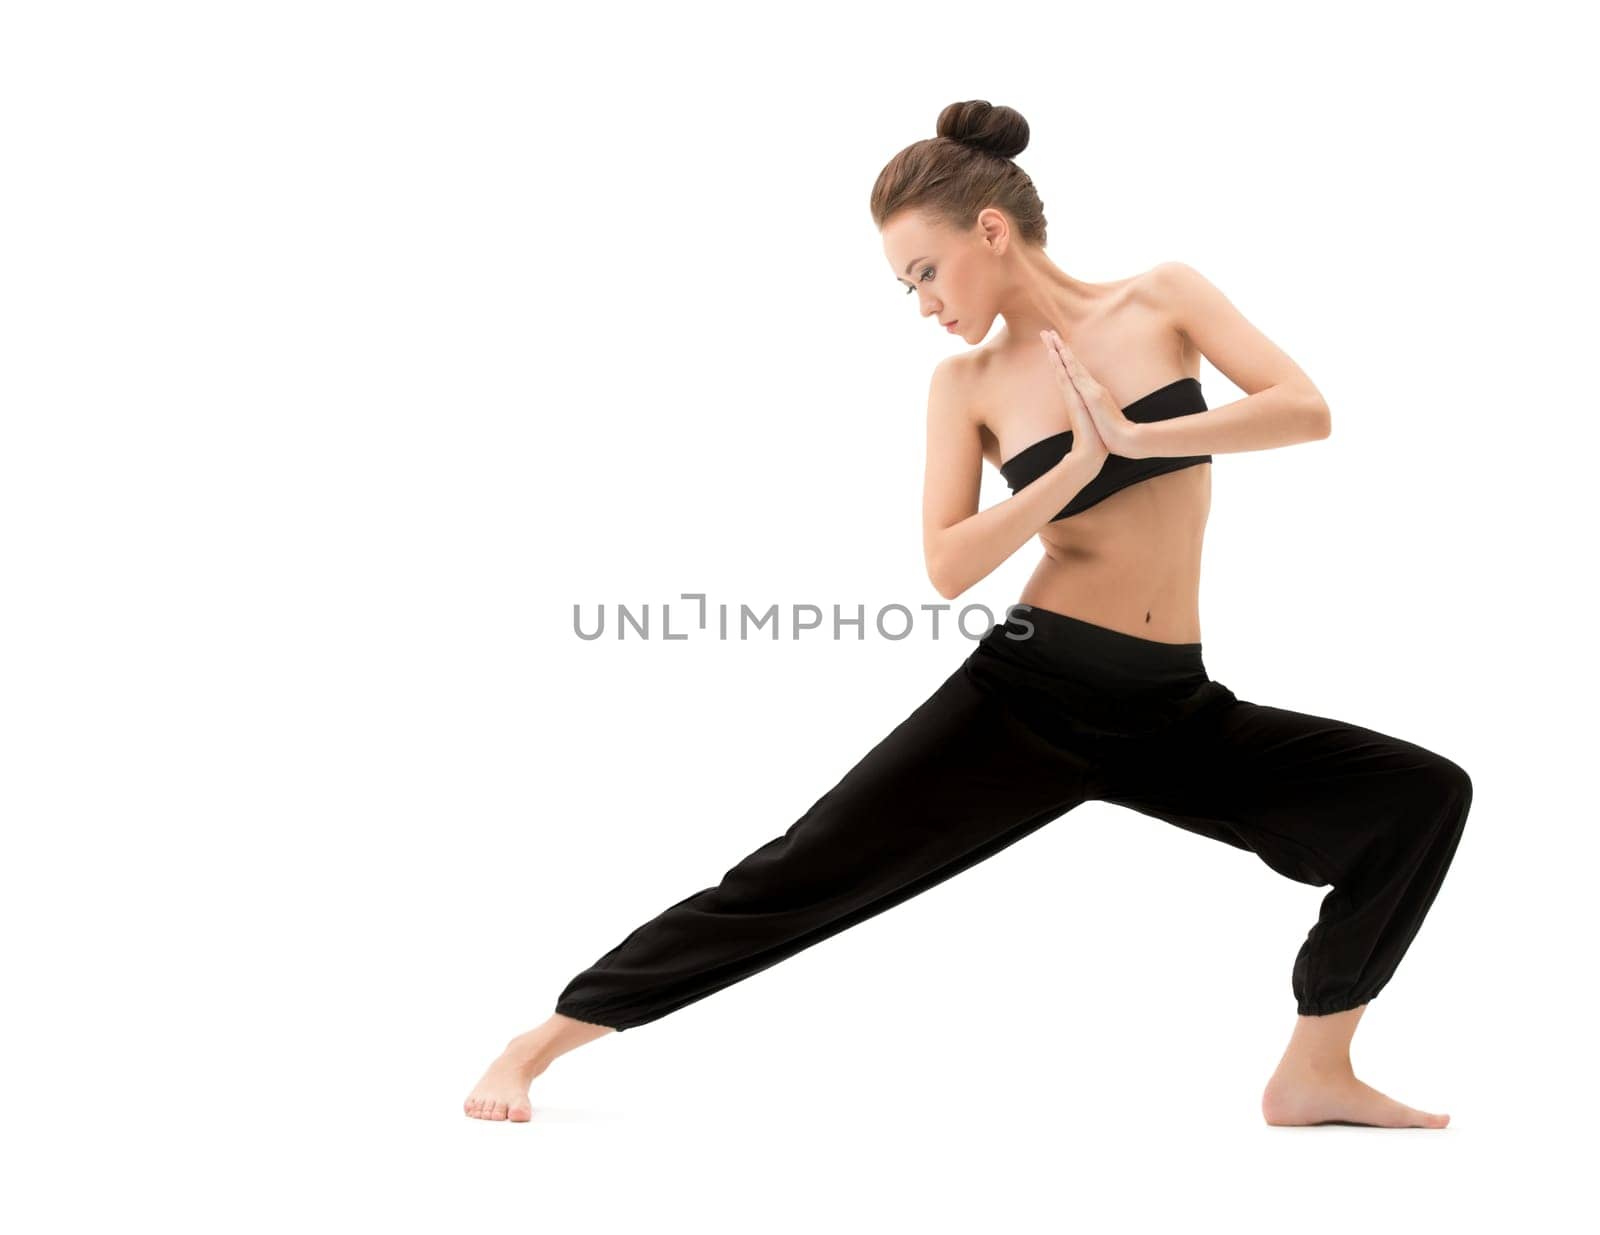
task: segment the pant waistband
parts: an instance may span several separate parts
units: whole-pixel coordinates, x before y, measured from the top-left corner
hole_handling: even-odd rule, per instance
[[[1207,679],[1201,642],[1171,643],[1145,639],[1038,606],[1012,605],[1006,621],[995,624],[980,641],[980,648],[1017,664],[1047,672],[1067,672],[1096,679],[1108,685],[1160,687]]]

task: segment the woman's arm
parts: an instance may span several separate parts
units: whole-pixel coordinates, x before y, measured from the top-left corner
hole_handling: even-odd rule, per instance
[[[948,357],[935,366],[929,394],[923,516],[925,559],[928,577],[941,596],[952,600],[988,575],[1047,524],[1099,471],[1105,457],[1075,450],[1015,495],[978,512],[983,457],[979,427],[970,416],[957,357]]]
[[[1297,364],[1253,324],[1215,287],[1194,268],[1176,261],[1161,263],[1150,272],[1150,289],[1172,325],[1194,343],[1201,353],[1248,397],[1198,413],[1145,424],[1124,423],[1106,437],[1112,452],[1132,458],[1184,456],[1262,450],[1326,438],[1332,430],[1328,403]]]

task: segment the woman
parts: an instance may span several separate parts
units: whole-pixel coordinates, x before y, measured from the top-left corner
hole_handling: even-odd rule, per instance
[[[1462,767],[1417,745],[1344,722],[1246,702],[1208,675],[1202,659],[1197,597],[1214,453],[1274,448],[1327,437],[1330,411],[1308,377],[1196,271],[1176,261],[1114,284],[1086,284],[1045,256],[1046,222],[1033,182],[1012,160],[1027,146],[1028,126],[1015,110],[978,101],[947,106],[933,138],[906,147],[881,172],[870,201],[890,265],[924,315],[976,345],[1004,318],[992,342],[936,366],[930,392],[924,502],[925,553],[930,580],[946,599],[964,593],[1037,534],[1046,552],[1006,622],[995,624],[952,675],[789,828],[702,889],[640,926],[565,987],[548,1022],[512,1040],[464,1103],[471,1117],[529,1120],[528,1084],[556,1057],[605,1033],[641,1026],[743,979],[966,870],[1088,799],[1115,803],[1255,853],[1281,875],[1330,890],[1293,963],[1297,1026],[1261,1100],[1267,1123],[1443,1127],[1449,1119],[1398,1103],[1354,1077],[1348,1046],[1366,1004],[1387,984],[1429,910],[1458,845],[1473,789]],[[1207,410],[1196,375],[1202,354],[1250,396]],[[996,464],[1014,495],[979,512],[981,460]]]

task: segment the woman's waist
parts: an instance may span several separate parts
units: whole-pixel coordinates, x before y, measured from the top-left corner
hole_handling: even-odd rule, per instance
[[[1138,637],[1074,616],[1019,603],[985,635],[966,662],[966,670],[979,685],[998,694],[1017,715],[1042,732],[1105,736],[1157,733],[1235,696],[1207,673],[1200,642],[1173,643]]]
[[[1047,554],[1038,564],[1019,597],[1019,602],[1069,615],[1137,637],[1168,643],[1198,643],[1201,637],[1199,611],[1200,554],[1176,552],[1171,548],[1142,557]]]

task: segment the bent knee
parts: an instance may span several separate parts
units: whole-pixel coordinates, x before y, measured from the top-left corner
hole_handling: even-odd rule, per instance
[[[1470,776],[1461,765],[1443,756],[1433,755],[1429,762],[1427,772],[1427,795],[1433,807],[1432,812],[1424,812],[1436,820],[1443,818],[1446,832],[1458,836],[1463,828],[1472,802],[1473,788]]]
[[[1473,788],[1470,776],[1459,764],[1442,756],[1436,756],[1436,762],[1432,772],[1432,776],[1439,794],[1458,806],[1463,818],[1472,800]]]

